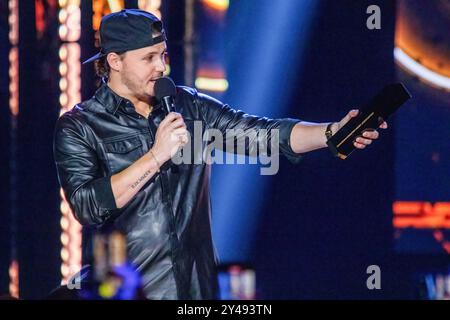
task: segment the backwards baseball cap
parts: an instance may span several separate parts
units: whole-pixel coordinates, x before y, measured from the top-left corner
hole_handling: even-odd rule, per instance
[[[139,9],[124,9],[124,10],[104,16],[101,21],[100,28],[100,52],[82,63],[88,63],[103,57],[112,52],[117,52],[121,53],[127,51],[138,49],[157,44],[166,40],[165,32],[162,23],[157,17],[150,13]]]

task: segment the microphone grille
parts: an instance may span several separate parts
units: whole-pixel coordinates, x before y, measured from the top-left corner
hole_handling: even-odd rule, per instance
[[[163,77],[158,79],[155,83],[155,95],[158,100],[160,100],[164,97],[169,96],[175,96],[176,94],[176,88],[175,84],[171,78],[167,77]]]

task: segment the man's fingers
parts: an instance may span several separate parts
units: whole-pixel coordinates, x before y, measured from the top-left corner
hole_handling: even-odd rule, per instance
[[[353,110],[351,110],[348,115],[351,117],[354,117],[358,115],[359,111],[360,110],[355,109]]]
[[[172,121],[174,120],[182,117],[181,114],[174,112],[169,113],[166,117],[165,117],[163,121],[173,122]]]
[[[378,139],[379,135],[378,131],[366,131],[363,133],[363,137],[366,138],[371,139],[373,140]]]
[[[352,118],[357,116],[359,112],[359,110],[355,109],[350,111],[349,111],[347,115],[346,115],[344,119],[345,119],[345,123],[349,121]]]
[[[185,141],[187,142],[189,138],[188,137],[188,131],[183,127],[176,129],[175,130],[171,132],[171,139],[174,141]]]
[[[380,128],[385,129],[387,129],[388,128],[388,124],[385,122],[383,122],[380,126]]]
[[[366,145],[356,142],[354,142],[354,146],[359,149],[363,149],[367,146]]]
[[[177,147],[183,146],[187,144],[189,140],[189,137],[186,130],[181,128],[179,129],[174,131],[171,135],[171,140],[175,142],[177,142]]]
[[[189,140],[188,136],[186,135],[179,135],[179,139],[181,146],[183,146],[187,144]]]
[[[172,131],[173,134],[176,135],[187,135],[187,131],[188,132],[185,127],[181,127],[179,128],[178,128]]]
[[[372,141],[371,139],[367,139],[360,137],[359,136],[356,140],[357,143],[364,145],[369,145],[373,142]]]
[[[160,124],[160,127],[163,127],[170,123],[171,123],[176,120],[182,118],[181,114],[175,112],[171,112],[166,116]]]
[[[177,118],[177,119],[173,121],[170,125],[170,128],[173,130],[180,128],[186,128],[186,126],[184,122],[183,118]]]
[[[349,111],[347,115],[339,122],[339,128],[343,127],[344,125],[350,121],[350,119],[358,115],[359,112],[360,111],[356,109],[354,110]]]

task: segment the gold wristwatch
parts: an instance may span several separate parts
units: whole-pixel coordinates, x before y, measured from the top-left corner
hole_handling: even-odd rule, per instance
[[[331,128],[333,124],[334,123],[329,123],[327,126],[325,133],[325,135],[328,141],[332,136],[333,134]]]

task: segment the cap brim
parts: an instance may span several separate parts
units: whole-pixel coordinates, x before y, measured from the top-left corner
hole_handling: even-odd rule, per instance
[[[101,53],[103,52],[98,52],[97,54],[86,60],[81,64],[84,64],[89,63],[93,61],[101,58],[107,54]]]

